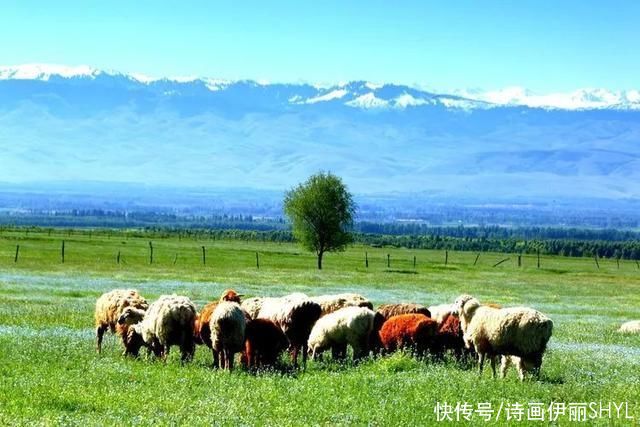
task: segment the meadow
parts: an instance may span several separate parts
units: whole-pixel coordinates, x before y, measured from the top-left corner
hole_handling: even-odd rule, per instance
[[[542,256],[540,269],[535,256],[523,256],[521,268],[515,255],[482,253],[476,263],[476,253],[450,252],[445,266],[445,252],[354,246],[342,253],[327,254],[322,272],[316,269],[314,256],[294,244],[169,238],[153,238],[153,263],[150,259],[149,238],[132,234],[92,235],[57,230],[52,233],[15,230],[0,232],[0,425],[420,425],[439,424],[436,407],[468,403],[475,411],[460,424],[477,425],[485,422],[479,409],[484,403],[492,409],[490,424],[509,424],[517,420],[517,403],[524,406],[520,424],[538,425],[526,410],[539,403],[545,408],[545,424],[570,425],[570,404],[627,404],[629,413],[612,411],[586,421],[591,425],[637,425],[640,418],[640,336],[621,335],[615,331],[624,321],[640,319],[640,271],[635,263],[601,259],[599,269],[592,259]],[[239,369],[231,373],[211,369],[211,352],[199,347],[194,362],[181,366],[178,352],[172,352],[167,363],[152,360],[123,358],[117,338],[107,335],[102,356],[94,352],[93,310],[96,298],[105,291],[124,287],[137,289],[150,300],[167,293],[185,294],[200,307],[230,287],[248,296],[277,295],[298,291],[312,295],[349,291],[363,294],[376,303],[408,301],[429,305],[450,302],[463,292],[504,306],[527,305],[543,311],[553,319],[555,327],[539,381],[519,381],[513,369],[506,379],[492,379],[488,371],[480,378],[474,366],[460,366],[448,358],[445,362],[418,361],[404,354],[352,363],[310,362],[306,371],[247,373]],[[566,406],[566,412],[550,423],[548,409],[553,402]],[[469,413],[463,410],[450,414],[452,420]],[[62,239],[65,246],[64,264],[61,255]],[[16,245],[20,246],[16,263]]]

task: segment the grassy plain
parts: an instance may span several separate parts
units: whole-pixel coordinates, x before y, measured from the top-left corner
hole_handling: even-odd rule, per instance
[[[314,257],[292,244],[166,238],[153,240],[154,260],[149,264],[149,238],[139,237],[82,235],[59,231],[52,234],[5,230],[0,236],[0,425],[127,425],[176,424],[199,425],[436,425],[435,404],[468,402],[475,410],[480,403],[490,403],[494,411],[492,424],[508,424],[506,409],[516,403],[525,404],[521,424],[540,424],[526,419],[528,403],[542,403],[547,410],[550,403],[627,402],[631,419],[618,418],[614,407],[611,416],[588,420],[588,424],[615,425],[637,425],[640,418],[640,337],[617,334],[616,330],[622,322],[640,318],[640,271],[635,263],[601,260],[599,270],[591,259],[543,257],[538,270],[535,257],[523,257],[523,266],[518,269],[515,256],[496,267],[492,266],[510,255],[483,253],[474,267],[475,253],[451,252],[446,266],[443,252],[354,246],[343,253],[327,255],[323,271],[316,270]],[[93,350],[93,306],[99,294],[117,287],[135,287],[151,300],[166,292],[189,295],[199,307],[230,286],[247,295],[278,295],[297,290],[311,294],[352,291],[364,294],[376,303],[408,301],[430,304],[453,301],[460,293],[470,293],[487,302],[531,306],[551,315],[556,327],[544,362],[542,380],[519,383],[513,370],[506,380],[493,380],[487,372],[481,379],[475,370],[459,366],[450,360],[443,363],[420,362],[402,354],[358,364],[310,363],[306,372],[249,374],[238,370],[231,374],[210,369],[210,353],[199,347],[194,362],[182,367],[175,351],[166,365],[157,361],[123,359],[116,339],[108,335],[104,353],[98,357]],[[465,424],[476,425],[485,421],[475,412]],[[568,407],[555,424],[570,424]],[[65,239],[65,262],[61,263],[61,241]],[[202,261],[202,246],[206,247],[206,266]],[[16,245],[20,245],[18,261],[14,262]],[[260,269],[256,268],[256,251],[259,255]],[[369,268],[363,263],[367,251]]]

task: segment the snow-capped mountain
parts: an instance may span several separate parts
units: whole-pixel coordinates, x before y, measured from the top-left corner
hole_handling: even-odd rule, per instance
[[[326,86],[222,80],[195,77],[161,78],[81,67],[30,65],[0,68],[0,182],[69,181],[124,182],[181,186],[266,188],[280,190],[290,187],[321,168],[340,174],[354,191],[362,193],[399,192],[426,192],[431,194],[466,195],[488,199],[516,197],[566,198],[575,197],[640,198],[640,94],[636,91],[583,90],[565,94],[537,95],[522,89],[438,93],[403,85],[358,81]]]
[[[601,89],[582,89],[565,93],[537,94],[520,87],[513,87],[497,90],[456,90],[451,94],[437,94],[402,85],[388,84],[378,84],[362,81],[357,81],[324,87],[292,84],[279,86],[287,86],[293,90],[297,87],[301,89],[300,93],[296,93],[287,100],[293,104],[314,104],[324,102],[337,102],[350,107],[365,109],[402,109],[412,107],[441,105],[449,108],[462,109],[484,109],[499,106],[523,106],[533,108],[550,108],[572,110],[597,109],[614,109],[627,110],[640,109],[640,90],[612,91]],[[48,81],[52,78],[79,79],[121,78],[149,86],[160,86],[170,84],[189,84],[202,85],[210,91],[218,91],[239,84],[252,84],[260,86],[269,86],[269,84],[250,81],[233,81],[221,79],[190,77],[171,77],[155,78],[136,73],[129,74],[108,70],[102,70],[86,66],[70,66],[42,64],[28,64],[17,66],[0,66],[0,80],[31,80]],[[309,96],[304,96],[310,88],[314,89]]]

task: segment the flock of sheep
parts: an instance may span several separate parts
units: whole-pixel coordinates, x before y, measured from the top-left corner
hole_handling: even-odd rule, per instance
[[[419,357],[429,353],[435,358],[441,358],[449,351],[458,359],[477,355],[481,374],[485,359],[489,359],[495,378],[497,357],[501,357],[501,373],[504,378],[509,365],[515,365],[522,380],[526,373],[539,374],[542,358],[552,333],[553,323],[547,316],[528,307],[502,308],[493,304],[483,305],[473,296],[461,295],[454,303],[428,307],[417,304],[385,304],[374,311],[372,303],[363,296],[351,293],[313,297],[300,293],[295,293],[281,297],[257,297],[241,300],[242,296],[233,290],[226,290],[218,301],[210,302],[198,313],[195,306],[187,296],[163,295],[150,305],[137,291],[117,289],[104,294],[97,300],[95,314],[97,352],[101,351],[103,335],[109,329],[121,336],[125,355],[138,356],[141,347],[165,360],[172,346],[179,346],[183,362],[192,359],[197,344],[207,346],[212,352],[214,366],[232,371],[236,354],[241,353],[241,364],[248,369],[261,369],[275,366],[282,352],[289,350],[295,368],[300,355],[305,366],[308,354],[316,358],[329,349],[334,359],[344,359],[350,345],[355,361],[369,355],[385,354],[404,349]]]

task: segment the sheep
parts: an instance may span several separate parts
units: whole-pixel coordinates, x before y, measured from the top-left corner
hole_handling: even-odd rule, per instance
[[[621,326],[618,331],[618,332],[623,333],[636,334],[640,333],[640,320],[636,320],[634,321],[630,321],[623,324]]]
[[[506,308],[502,309],[480,305],[479,301],[469,295],[462,295],[457,299],[455,304],[459,313],[461,325],[464,335],[465,344],[469,349],[472,345],[478,354],[479,372],[482,373],[484,361],[489,356],[494,378],[496,374],[496,356],[517,356],[523,360],[517,363],[520,379],[524,378],[524,367],[530,366],[534,374],[538,376],[542,362],[542,358],[553,329],[553,321],[540,312],[527,307]],[[508,367],[505,361],[504,374]]]
[[[156,302],[152,303],[141,321],[132,325],[127,334],[126,353],[137,357],[140,348],[144,345],[157,356],[165,360],[169,353],[170,346],[179,345],[183,362],[190,360],[193,356],[195,347],[193,333],[196,317],[196,308],[188,297],[174,295],[161,295]],[[125,313],[117,320],[121,324],[126,324],[130,322],[130,313]]]
[[[128,325],[118,325],[118,319],[124,310],[129,307],[139,310],[138,315],[143,314],[148,308],[148,302],[135,290],[116,289],[101,295],[96,302],[95,312],[96,342],[96,351],[101,354],[101,349],[103,337],[107,329],[121,336],[124,345],[128,330]]]
[[[405,303],[399,303],[397,304],[386,304],[379,306],[376,312],[374,320],[374,327],[370,339],[370,346],[374,354],[379,354],[382,344],[379,337],[379,332],[384,322],[393,316],[405,314],[422,314],[430,318],[430,311],[424,306],[419,304]]]
[[[267,319],[254,319],[247,322],[245,333],[245,337],[244,350],[242,356],[243,365],[247,368],[259,368],[272,367],[276,364],[279,354],[287,348],[289,343],[285,335],[279,327],[273,322]]]
[[[211,316],[217,305],[222,301],[227,301],[241,303],[240,298],[242,295],[237,293],[231,289],[226,289],[223,293],[218,301],[211,302],[204,306],[200,313],[197,315],[194,328],[194,339],[197,344],[205,345],[209,348],[211,348],[211,333],[209,325]]]
[[[218,365],[222,369],[233,370],[234,355],[242,350],[245,338],[246,320],[245,313],[237,302],[224,301],[220,301],[211,315],[209,326],[211,333],[211,346],[214,366]]]
[[[374,305],[367,299],[359,294],[351,293],[340,293],[342,294],[315,296],[317,297],[311,297],[311,300],[317,303],[321,306],[322,312],[321,316],[324,316],[335,311],[347,306],[365,307],[372,310]]]
[[[393,316],[384,322],[379,332],[380,341],[386,352],[392,352],[401,349],[409,349],[418,356],[422,356],[431,344],[437,328],[436,321],[422,314],[404,314],[402,315]]]
[[[294,366],[298,367],[298,354],[302,349],[303,366],[306,366],[309,334],[314,324],[320,317],[321,313],[321,309],[320,305],[310,300],[306,295],[299,293],[295,293],[279,298],[264,298],[261,302],[261,306],[256,318],[269,319],[281,328],[288,340],[292,351],[292,359]]]
[[[346,348],[349,344],[353,349],[353,359],[357,360],[367,355],[369,348],[369,338],[372,332],[375,313],[367,307],[357,307],[352,306],[343,308],[321,317],[312,328],[308,341],[308,345],[314,359],[328,348],[332,349],[333,358],[346,358]]]

